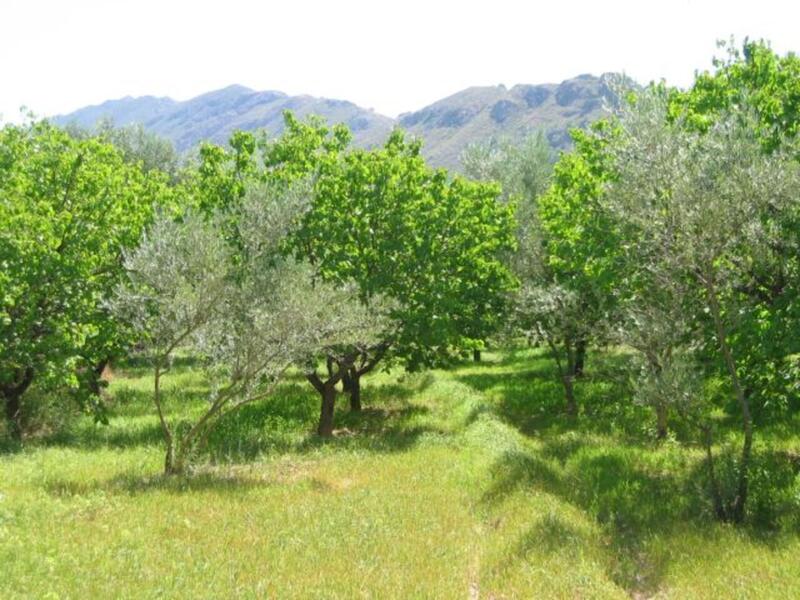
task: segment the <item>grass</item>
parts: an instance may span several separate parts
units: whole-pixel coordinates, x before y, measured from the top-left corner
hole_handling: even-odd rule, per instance
[[[118,372],[111,386],[114,402],[108,427],[78,419],[67,429],[0,456],[0,598],[184,598],[207,597],[346,598],[800,598],[800,531],[791,511],[780,515],[780,525],[735,527],[712,522],[703,487],[702,452],[686,444],[652,442],[649,412],[630,403],[607,401],[625,394],[615,374],[622,358],[609,353],[594,363],[577,390],[585,413],[573,422],[559,413],[561,396],[549,361],[534,351],[489,354],[483,363],[416,375],[378,374],[365,381],[363,415],[348,415],[344,400],[337,408],[337,436],[325,443],[311,435],[318,411],[316,398],[299,377],[288,381],[273,400],[249,407],[221,425],[191,477],[162,478],[163,451],[157,421],[151,412],[147,371],[137,366]],[[174,420],[200,412],[206,383],[186,362],[169,374],[167,411]],[[760,430],[761,440],[772,436],[783,452],[800,451],[800,428],[796,419],[778,431]],[[800,491],[796,470],[785,484]]]

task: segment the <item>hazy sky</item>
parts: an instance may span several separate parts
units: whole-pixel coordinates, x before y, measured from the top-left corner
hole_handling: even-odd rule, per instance
[[[243,1],[102,0],[1,0],[0,5],[0,112],[5,120],[17,120],[21,104],[41,115],[52,115],[127,95],[157,95],[183,99],[237,82],[253,88],[347,99],[391,116],[418,108],[470,85],[558,82],[581,73],[623,71],[642,82],[663,78],[676,85],[688,85],[695,70],[708,68],[719,38],[767,38],[780,53],[800,49],[800,1],[676,0],[522,1],[419,0]]]

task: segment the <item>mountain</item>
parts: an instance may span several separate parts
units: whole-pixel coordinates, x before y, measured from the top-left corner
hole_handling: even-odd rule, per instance
[[[99,105],[86,107],[69,114],[53,118],[54,122],[64,125],[72,123],[89,128],[103,118],[110,118],[118,126],[140,123],[147,129],[172,141],[179,152],[186,151],[202,141],[225,143],[233,131],[264,129],[276,135],[283,130],[283,112],[289,109],[301,118],[316,113],[331,123],[346,123],[352,131],[355,144],[369,146],[380,143],[395,125],[395,120],[360,107],[348,101],[319,98],[304,95],[292,96],[276,91],[255,91],[243,86],[234,85],[180,102],[171,99],[148,96],[107,101]]]
[[[564,149],[570,146],[569,128],[583,127],[602,116],[604,103],[613,101],[614,95],[609,86],[614,75],[606,74],[600,77],[581,75],[558,84],[516,85],[509,89],[502,85],[491,87],[471,87],[434,103],[418,111],[399,116],[399,126],[425,140],[426,155],[431,163],[451,167],[458,167],[461,153],[467,145],[473,142],[499,137],[517,138],[536,130],[544,130],[552,146],[557,149]]]
[[[279,134],[283,128],[283,110],[291,110],[301,117],[316,113],[331,123],[343,122],[351,128],[355,144],[365,147],[380,144],[392,128],[398,125],[424,141],[423,151],[432,164],[458,169],[460,153],[468,144],[497,137],[519,137],[533,130],[544,130],[555,149],[569,147],[568,130],[573,127],[583,127],[602,115],[604,102],[614,99],[609,85],[612,75],[583,75],[555,84],[478,87],[468,88],[417,111],[403,114],[396,120],[350,102],[302,95],[293,97],[278,91],[255,91],[237,84],[184,101],[149,96],[112,100],[53,118],[54,122],[64,125],[72,123],[91,128],[101,118],[110,118],[118,126],[136,123],[172,141],[181,153],[206,140],[224,144],[234,130],[266,129],[272,134]]]

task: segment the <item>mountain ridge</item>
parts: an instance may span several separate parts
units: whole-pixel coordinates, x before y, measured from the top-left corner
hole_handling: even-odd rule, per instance
[[[305,95],[291,95],[275,90],[255,90],[239,84],[234,84],[181,101],[164,96],[127,96],[84,107],[70,113],[53,117],[53,122],[90,127],[106,117],[119,126],[138,124],[170,140],[179,152],[185,152],[205,140],[224,144],[233,131],[264,129],[274,135],[283,131],[283,112],[290,109],[302,118],[315,113],[331,123],[343,122],[350,127],[356,146],[369,147],[381,144],[393,127],[399,126],[423,140],[423,152],[432,165],[459,169],[461,152],[471,143],[502,137],[518,138],[533,130],[544,130],[554,149],[566,149],[570,143],[568,132],[572,127],[584,127],[602,115],[604,103],[614,100],[610,81],[616,74],[607,73],[600,76],[584,74],[556,83],[485,86],[472,86],[438,100],[418,110],[400,114],[396,119],[359,106],[350,101]]]

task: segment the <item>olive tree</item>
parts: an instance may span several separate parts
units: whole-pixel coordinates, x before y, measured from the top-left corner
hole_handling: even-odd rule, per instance
[[[747,500],[750,462],[753,442],[752,387],[743,383],[744,363],[733,342],[746,323],[745,317],[752,306],[746,290],[753,265],[766,260],[782,231],[776,225],[783,214],[796,211],[800,190],[800,175],[792,154],[785,149],[764,153],[755,120],[746,107],[718,115],[717,120],[702,133],[682,125],[680,121],[667,122],[667,95],[663,89],[653,88],[629,107],[621,117],[621,138],[612,151],[618,174],[606,197],[617,219],[631,234],[629,251],[636,251],[646,267],[651,262],[675,281],[691,280],[690,293],[698,293],[701,312],[697,317],[709,326],[701,342],[714,349],[740,412],[743,439],[736,496],[723,511],[726,519],[742,521]]]
[[[372,327],[351,287],[323,282],[308,263],[283,257],[280,248],[297,215],[304,205],[301,192],[260,188],[247,194],[242,209],[249,225],[240,231],[242,247],[233,247],[227,235],[225,216],[212,216],[190,211],[181,219],[160,218],[125,260],[129,281],[118,288],[113,304],[115,311],[136,329],[143,352],[152,366],[154,375],[153,398],[166,443],[165,473],[183,473],[191,457],[221,418],[249,403],[269,397],[286,369],[293,365],[306,366],[328,348],[337,348],[368,337],[364,330]],[[162,379],[178,349],[199,357],[213,385],[205,411],[196,421],[182,428],[169,421],[163,409]],[[320,429],[328,427],[332,407],[323,401]]]
[[[500,184],[502,196],[505,201],[515,199],[533,201],[547,190],[550,183],[555,154],[543,132],[533,132],[517,141],[505,138],[469,144],[460,158],[465,173],[471,178],[482,181],[493,181]]]
[[[652,407],[655,414],[656,439],[663,440],[668,436],[670,413],[686,414],[696,400],[692,395],[697,389],[695,376],[698,369],[692,367],[696,360],[698,332],[695,318],[697,294],[692,292],[688,282],[658,268],[658,260],[632,251],[628,258],[637,263],[630,268],[640,269],[640,273],[623,284],[627,284],[626,294],[620,299],[619,316],[611,339],[637,351],[632,366],[635,399],[641,404]]]
[[[470,146],[462,158],[466,170],[472,176],[496,181],[502,185],[502,197],[515,209],[517,249],[507,258],[520,282],[518,293],[512,295],[513,310],[510,321],[512,331],[525,335],[531,342],[545,345],[553,356],[564,391],[566,411],[575,416],[579,410],[574,393],[575,382],[583,373],[589,341],[605,341],[611,324],[615,303],[613,289],[616,284],[616,248],[614,230],[600,203],[605,183],[613,178],[614,172],[605,149],[615,131],[607,120],[596,125],[589,131],[573,130],[574,149],[561,155],[554,166],[552,151],[543,135],[532,135],[517,144],[506,141]]]
[[[600,203],[605,184],[614,178],[614,170],[604,149],[615,132],[609,122],[602,122],[588,132],[573,130],[574,150],[561,155],[546,186],[540,182],[518,201],[518,250],[512,258],[513,268],[521,283],[515,302],[512,326],[530,339],[545,344],[554,357],[564,390],[566,411],[572,415],[579,413],[574,391],[575,379],[582,375],[589,341],[605,341],[615,312],[614,287],[617,280],[616,272],[618,248],[613,224]],[[540,152],[532,156],[541,159],[546,155]],[[533,171],[543,173],[544,168]]]
[[[177,180],[179,172],[179,157],[171,141],[148,130],[141,124],[133,124],[122,126],[116,126],[111,118],[102,118],[91,128],[82,127],[74,123],[68,124],[64,129],[73,137],[79,139],[98,138],[115,146],[127,163],[139,166],[143,172],[159,171],[165,174],[173,181]]]
[[[770,222],[775,232],[770,243],[756,260],[751,261],[739,283],[740,293],[747,296],[750,309],[743,315],[742,324],[731,342],[743,367],[742,378],[745,386],[753,391],[754,416],[759,420],[783,418],[788,410],[799,408],[793,371],[796,367],[796,357],[800,351],[800,304],[797,300],[797,291],[800,287],[800,210],[784,210],[770,215]],[[750,122],[765,154],[778,150],[794,154],[796,159],[800,158],[797,135],[800,130],[800,59],[794,52],[779,56],[766,42],[746,40],[739,47],[732,41],[725,45],[728,57],[714,60],[714,69],[698,74],[692,86],[685,90],[671,90],[669,98],[669,118],[695,131],[705,132],[723,115],[744,110],[751,116]]]

